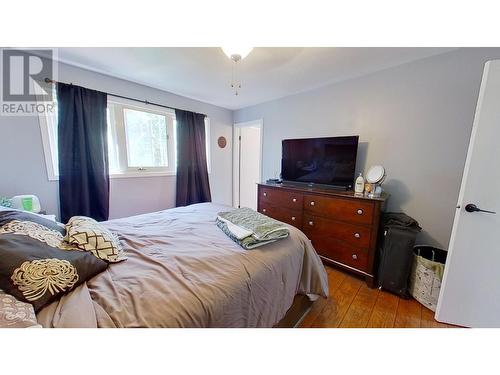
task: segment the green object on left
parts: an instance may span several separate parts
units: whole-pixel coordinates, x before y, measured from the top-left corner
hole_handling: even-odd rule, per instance
[[[32,197],[27,197],[22,199],[22,205],[24,210],[28,211],[32,211],[33,209],[33,201]]]

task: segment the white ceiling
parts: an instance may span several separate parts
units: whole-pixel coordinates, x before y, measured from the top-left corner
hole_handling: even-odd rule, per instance
[[[387,68],[452,50],[452,48],[256,48],[242,61],[239,69],[243,87],[238,97],[230,87],[232,64],[220,48],[58,48],[59,60],[73,65],[135,82],[230,109],[237,109],[327,85],[333,83],[367,74]]]

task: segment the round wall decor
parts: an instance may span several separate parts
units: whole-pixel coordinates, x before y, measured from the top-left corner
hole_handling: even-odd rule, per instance
[[[219,147],[221,148],[225,148],[227,144],[227,141],[225,137],[224,136],[220,136],[217,141]]]

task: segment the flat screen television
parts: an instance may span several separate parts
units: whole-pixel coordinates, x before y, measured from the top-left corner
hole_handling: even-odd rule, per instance
[[[358,142],[359,136],[344,136],[342,137],[310,138],[306,139],[288,139],[282,141],[282,179],[286,182],[291,182],[313,184],[330,185],[339,188],[348,189],[352,188],[355,176],[355,171]]]

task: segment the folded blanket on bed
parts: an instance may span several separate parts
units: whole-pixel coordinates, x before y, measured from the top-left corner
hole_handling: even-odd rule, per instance
[[[285,224],[261,214],[249,208],[240,208],[227,212],[220,212],[216,220],[217,226],[234,241],[246,249],[252,249],[289,236],[289,230]]]

